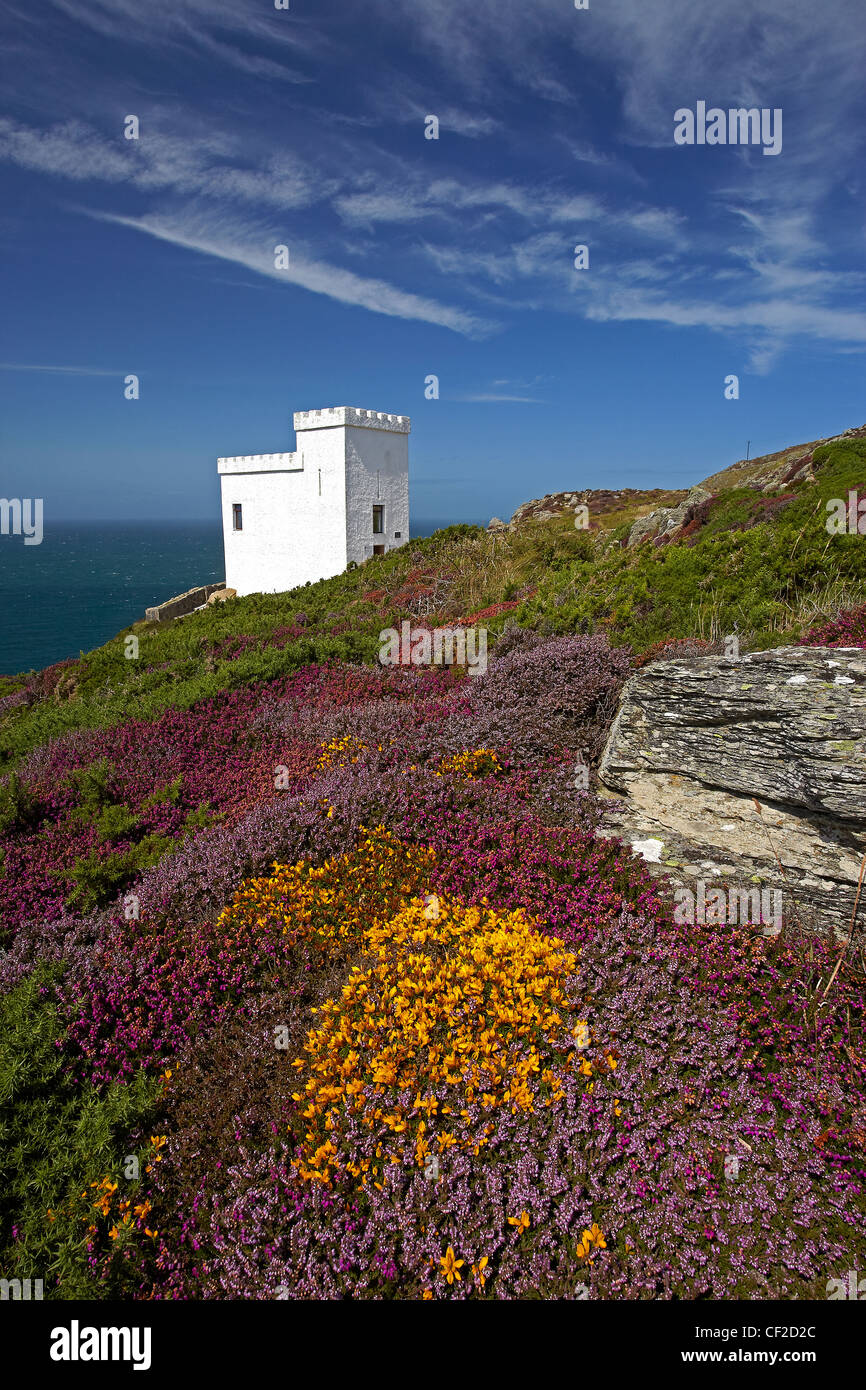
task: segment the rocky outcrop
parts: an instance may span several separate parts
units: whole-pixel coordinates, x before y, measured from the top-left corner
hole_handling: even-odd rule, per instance
[[[643,540],[652,539],[658,542],[670,539],[692,520],[698,507],[710,498],[711,494],[701,486],[697,486],[690,491],[685,499],[676,506],[657,509],[646,516],[639,518],[632,526],[627,541],[628,546],[632,546]]]
[[[550,494],[523,504],[514,512],[507,529],[512,529],[528,521],[544,520],[569,512],[573,513],[581,506],[585,506],[589,515],[590,529],[597,523],[614,526],[624,516],[634,516],[635,511],[679,503],[686,495],[684,490],[651,489],[647,490],[625,488],[621,489],[588,489]]]
[[[743,655],[740,659],[707,657],[657,662],[635,673],[628,681],[600,763],[601,792],[616,799],[607,815],[605,833],[622,838],[676,889],[703,882],[714,887],[781,891],[785,916],[846,937],[856,908],[856,931],[862,944],[866,938],[866,882],[858,899],[858,881],[866,845],[866,650],[792,647]]]
[[[703,485],[714,493],[734,487],[747,486],[764,493],[770,493],[797,483],[808,483],[815,480],[814,452],[821,446],[866,436],[866,425],[846,429],[841,433],[794,446],[749,460],[740,460],[728,468],[705,479]]]
[[[703,480],[689,490],[589,489],[549,494],[522,504],[514,513],[506,529],[511,530],[528,521],[544,521],[586,505],[589,516],[589,530],[608,531],[628,522],[633,523],[626,542],[630,547],[645,539],[661,545],[688,537],[690,524],[702,503],[734,488],[747,487],[766,495],[777,493],[781,489],[814,482],[816,477],[815,450],[822,445],[866,437],[866,425],[847,429],[841,433],[735,463]],[[498,531],[503,524],[494,518],[487,530]],[[707,518],[698,516],[695,527]]]

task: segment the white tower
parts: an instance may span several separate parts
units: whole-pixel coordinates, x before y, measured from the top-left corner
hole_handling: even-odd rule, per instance
[[[351,408],[341,407],[294,413],[297,448],[294,453],[219,458],[227,587],[235,589],[240,596],[256,592],[280,592],[343,572],[351,560],[359,563],[374,554],[383,554],[406,543],[409,533],[408,462],[409,417]]]

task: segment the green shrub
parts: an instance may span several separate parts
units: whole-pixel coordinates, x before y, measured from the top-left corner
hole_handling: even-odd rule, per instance
[[[114,843],[131,837],[139,826],[139,817],[125,805],[112,804],[102,809],[96,819],[96,826],[101,842]]]
[[[122,1296],[124,1273],[120,1246],[111,1258],[112,1276],[104,1285],[92,1277],[88,1266],[87,1227],[98,1222],[91,1185],[110,1175],[133,1199],[139,1183],[123,1178],[124,1156],[137,1155],[142,1173],[148,1145],[140,1140],[157,1122],[163,1083],[138,1072],[127,1085],[111,1084],[101,1094],[93,1086],[76,1084],[64,1071],[63,1030],[56,1011],[53,986],[63,966],[40,966],[0,1002],[0,1271],[5,1278],[43,1278],[46,1297],[101,1299]]]
[[[218,822],[224,818],[224,812],[214,812],[208,800],[200,802],[195,810],[190,811],[185,819],[181,836],[185,837]]]
[[[180,797],[183,780],[182,776],[178,776],[171,782],[155,789],[153,793],[141,803],[141,810],[148,809],[167,804],[176,805]]]
[[[113,801],[113,789],[116,784],[116,770],[111,762],[105,757],[72,771],[65,780],[65,784],[73,788],[76,794],[79,809],[89,814],[95,813]]]
[[[0,835],[5,835],[14,830],[24,828],[37,822],[40,816],[40,805],[28,788],[21,781],[13,771],[0,785]]]
[[[67,908],[81,914],[110,905],[124,889],[128,887],[143,870],[156,864],[165,855],[175,849],[177,843],[172,836],[151,834],[144,837],[136,844],[124,850],[106,854],[98,847],[94,847],[85,855],[77,858],[71,870],[58,872],[64,881],[74,886],[65,901]]]

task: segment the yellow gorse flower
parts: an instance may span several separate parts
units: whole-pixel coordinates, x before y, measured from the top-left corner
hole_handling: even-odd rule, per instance
[[[463,779],[472,780],[476,778],[502,772],[503,768],[494,749],[482,748],[467,750],[442,760],[435,770],[435,775],[440,777],[450,774],[454,774]]]
[[[320,754],[317,764],[317,770],[329,770],[346,766],[351,763],[357,763],[364,752],[368,751],[368,745],[353,737],[348,735],[333,739],[321,745]]]
[[[422,899],[415,899],[391,920],[368,927],[363,943],[372,965],[352,972],[339,1000],[324,1003],[308,1036],[303,1118],[306,1122],[302,1152],[294,1160],[302,1176],[327,1182],[332,1174],[319,1149],[319,1135],[342,1127],[350,1113],[378,1133],[407,1134],[420,1167],[430,1144],[439,1152],[455,1147],[477,1149],[479,1142],[465,1104],[482,1096],[485,1108],[509,1107],[515,1113],[535,1108],[530,1078],[547,1073],[548,1100],[562,1096],[561,1079],[580,1064],[562,1018],[568,1007],[564,986],[574,972],[575,958],[558,940],[542,936],[521,912],[505,914],[452,902],[439,895],[437,916],[431,917]],[[442,1083],[462,1087],[463,1105],[443,1107],[438,1131],[427,1129],[440,1108],[433,1091]]]
[[[499,912],[486,903],[470,907],[428,890],[437,862],[432,850],[403,844],[381,826],[363,831],[357,849],[321,864],[274,865],[272,874],[245,882],[218,920],[228,930],[261,929],[262,924],[344,958],[347,945],[362,952],[338,998],[327,1000],[314,1012],[303,1055],[293,1060],[297,1071],[296,1112],[290,1122],[296,1141],[292,1163],[302,1179],[327,1184],[343,1172],[360,1186],[384,1186],[386,1171],[396,1164],[424,1170],[433,1155],[441,1165],[451,1149],[480,1153],[495,1127],[481,1131],[469,1107],[527,1113],[562,1099],[564,1080],[592,1070],[575,1046],[574,1028],[584,1006],[575,999],[577,957],[561,940],[538,931],[539,923],[521,911]],[[369,1158],[343,1150],[341,1139],[350,1122],[371,1132],[377,1147]],[[443,1085],[455,1099],[441,1100]]]
[[[444,1257],[440,1260],[441,1273],[449,1285],[456,1281],[461,1282],[461,1277],[459,1270],[465,1265],[465,1260],[457,1260],[453,1248],[449,1246]]]
[[[584,1228],[582,1235],[582,1240],[578,1245],[576,1251],[578,1258],[586,1258],[593,1248],[598,1249],[607,1249],[606,1242],[603,1234],[597,1223],[593,1223],[591,1228]]]

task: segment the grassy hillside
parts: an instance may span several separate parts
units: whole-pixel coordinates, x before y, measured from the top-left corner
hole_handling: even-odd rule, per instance
[[[282,594],[238,599],[161,627],[137,621],[128,630],[141,642],[138,660],[125,657],[124,633],[81,659],[0,683],[0,766],[10,767],[24,751],[71,729],[108,726],[130,716],[152,719],[169,707],[186,708],[221,691],[284,675],[309,663],[334,660],[376,662],[380,630],[406,619],[435,626],[459,621],[484,623],[493,644],[508,623],[531,628],[544,635],[604,632],[614,645],[629,644],[637,655],[669,638],[714,640],[738,629],[742,649],[775,646],[866,602],[866,545],[860,536],[828,536],[825,525],[827,499],[866,489],[866,440],[854,439],[820,447],[814,454],[815,480],[764,493],[739,485],[711,496],[683,536],[661,546],[649,541],[630,548],[624,544],[636,509],[628,498],[622,511],[608,509],[591,532],[576,531],[571,513],[529,521],[497,534],[467,526],[453,526],[337,577]]]
[[[739,486],[717,494],[701,506],[686,536],[659,547],[648,541],[629,549],[623,546],[628,524],[618,527],[587,556],[544,575],[534,598],[523,605],[516,620],[557,632],[606,630],[614,643],[629,642],[637,653],[665,639],[694,637],[714,641],[738,628],[743,649],[765,648],[797,639],[806,629],[866,601],[866,548],[860,535],[828,536],[826,503],[829,498],[847,498],[850,488],[866,492],[866,442],[858,440],[817,450],[818,477],[814,483],[766,493]]]

